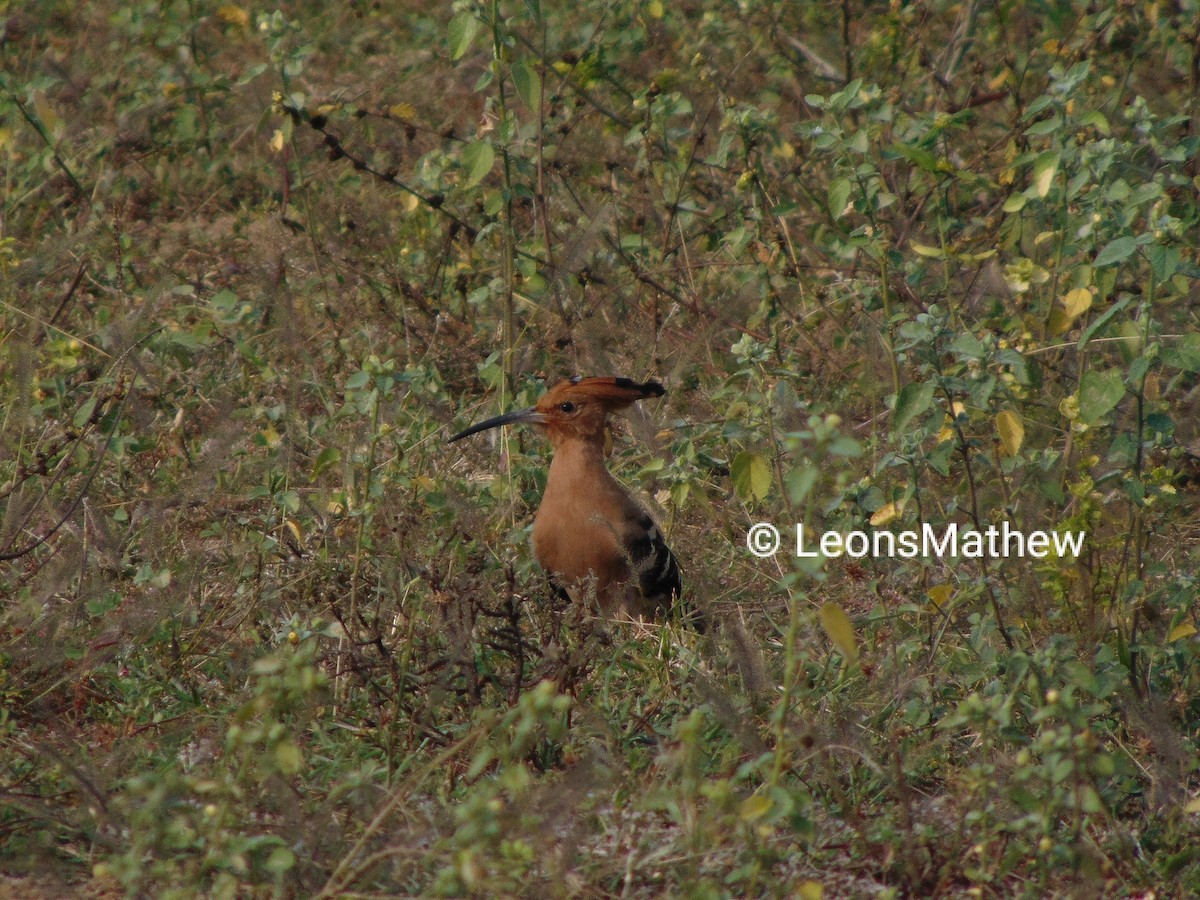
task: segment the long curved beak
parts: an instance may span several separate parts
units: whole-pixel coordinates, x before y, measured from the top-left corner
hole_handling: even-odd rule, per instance
[[[545,420],[543,414],[537,411],[536,407],[529,407],[510,412],[475,424],[449,438],[448,443],[452,443],[461,439],[485,430],[508,424],[517,423],[543,424]]]

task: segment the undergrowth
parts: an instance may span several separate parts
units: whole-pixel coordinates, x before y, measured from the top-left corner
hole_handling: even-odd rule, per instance
[[[1200,892],[1196,491],[1200,476],[1200,339],[1197,327],[1197,17],[1186,3],[615,3],[291,4],[277,11],[203,1],[61,3],[1,5],[4,197],[0,222],[0,599],[0,868],[43,891],[168,896],[530,895],[1187,896]],[[478,417],[533,403],[546,385],[572,373],[658,377],[670,392],[617,426],[610,465],[654,507],[712,629],[605,622],[558,600],[527,548],[550,448],[531,431],[446,448],[447,434]],[[1079,555],[796,556],[796,524],[809,535],[1002,529],[1086,533]],[[780,527],[781,552],[752,556],[746,531],[760,521]]]

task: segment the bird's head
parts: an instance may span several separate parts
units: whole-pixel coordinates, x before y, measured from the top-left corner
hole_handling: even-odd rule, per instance
[[[623,409],[638,400],[665,395],[665,388],[657,380],[639,383],[627,378],[607,376],[586,378],[575,377],[561,382],[545,393],[533,407],[517,410],[476,424],[450,438],[451,442],[497,426],[515,423],[528,423],[542,426],[554,444],[571,439],[602,441],[607,414]]]

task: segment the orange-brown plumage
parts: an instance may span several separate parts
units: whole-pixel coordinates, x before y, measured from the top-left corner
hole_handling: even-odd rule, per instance
[[[681,589],[678,565],[655,522],[608,471],[604,461],[605,426],[609,415],[641,399],[663,396],[665,389],[656,381],[641,383],[625,378],[606,376],[562,381],[541,397],[535,406],[484,421],[453,436],[451,442],[486,429],[509,423],[526,422],[542,427],[552,443],[554,453],[542,502],[533,523],[533,550],[540,564],[576,598],[594,587],[595,596],[603,611],[650,617],[677,601]]]

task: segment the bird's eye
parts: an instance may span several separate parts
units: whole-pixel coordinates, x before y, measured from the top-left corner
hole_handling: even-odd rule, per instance
[[[570,413],[576,410],[576,404],[572,402],[568,401],[561,404],[559,408],[564,413]]]

